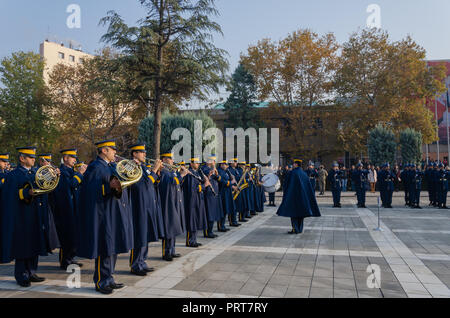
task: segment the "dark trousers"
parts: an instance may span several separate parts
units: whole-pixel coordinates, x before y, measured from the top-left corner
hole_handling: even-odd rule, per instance
[[[95,261],[95,265],[93,281],[97,288],[104,288],[114,283],[114,277],[113,279],[114,270],[117,259],[117,255],[112,255],[106,257],[98,256]]]
[[[447,196],[448,191],[444,191],[440,190],[437,193],[438,201],[437,201],[439,205],[446,206]]]
[[[410,194],[411,190],[409,189],[408,185],[405,184],[405,188],[404,190],[405,194],[404,198],[405,196],[405,204],[408,204],[406,205],[410,204],[410,199],[411,201]]]
[[[59,251],[59,258],[60,266],[62,267],[66,267],[73,263],[76,253],[76,251],[74,247],[69,246],[67,247],[61,247]]]
[[[335,190],[332,190],[333,201],[334,205],[338,205],[340,204],[341,194],[341,190],[337,189],[333,189]]]
[[[15,260],[15,276],[16,282],[21,283],[28,282],[31,276],[36,274],[38,266],[38,256],[34,257],[20,260],[18,259]]]
[[[410,204],[413,205],[419,206],[420,204],[420,196],[421,190],[417,189],[412,189],[410,196]]]
[[[146,262],[148,254],[148,245],[140,248],[130,250],[130,266],[131,270],[136,271],[142,271],[149,268],[148,267],[146,263]]]
[[[391,206],[392,204],[393,190],[386,190],[385,193],[385,202],[387,206]]]
[[[291,218],[292,229],[296,232],[298,233],[302,233],[303,232],[304,224],[304,218],[298,217],[296,218]]]
[[[269,193],[269,204],[273,204],[274,206],[275,202],[275,193]]]
[[[164,238],[162,241],[162,255],[163,257],[166,255],[175,255],[175,246],[176,238]]]
[[[230,214],[228,214],[229,223],[230,225],[235,224],[237,223],[236,216],[236,211],[234,211]]]
[[[206,238],[206,236],[214,234],[213,229],[214,225],[214,221],[208,221],[207,229],[205,230],[204,231],[204,235]]]
[[[189,231],[187,232],[186,241],[186,246],[191,246],[193,244],[197,243],[197,231]]]
[[[357,187],[357,197],[358,205],[362,206],[365,205],[366,197],[366,192],[365,188]]]
[[[225,225],[226,216],[222,217],[220,221],[217,222],[217,229],[218,231],[225,230],[227,229]]]

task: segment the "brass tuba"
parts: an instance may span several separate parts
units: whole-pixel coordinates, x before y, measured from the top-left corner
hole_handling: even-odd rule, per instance
[[[57,168],[51,165],[47,165],[42,167],[38,169],[35,175],[35,183],[37,187],[36,190],[30,182],[30,186],[32,190],[34,195],[41,195],[49,193],[55,190],[59,183],[60,177],[57,172]]]
[[[115,156],[120,160],[116,166],[116,172],[119,178],[122,189],[126,188],[136,183],[141,179],[143,175],[143,171],[140,165],[133,160],[129,160],[118,156]]]

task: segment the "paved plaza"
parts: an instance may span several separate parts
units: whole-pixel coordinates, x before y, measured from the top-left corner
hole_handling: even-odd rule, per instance
[[[377,226],[377,200],[375,194],[368,194],[366,210],[357,208],[354,192],[343,193],[342,209],[332,208],[331,193],[317,197],[323,217],[305,220],[305,232],[300,235],[288,235],[291,220],[276,216],[276,208],[269,208],[240,227],[219,235],[216,239],[198,239],[205,245],[198,249],[186,248],[184,237],[178,237],[177,252],[184,256],[169,263],[161,260],[161,243],[151,244],[148,263],[157,270],[145,277],[132,276],[129,272],[128,255],[120,255],[116,266],[115,280],[128,286],[109,296],[104,296],[94,291],[92,280],[94,266],[93,261],[82,260],[81,288],[70,289],[65,285],[69,274],[59,269],[56,255],[40,258],[39,275],[47,278],[46,282],[25,289],[16,285],[13,276],[13,264],[0,265],[0,297],[116,297],[123,298],[132,297],[145,298],[166,297],[199,298],[218,297],[357,298],[450,297],[450,210],[441,210],[433,208],[416,209],[404,208],[403,192],[396,192],[393,202],[394,209],[380,209],[382,232],[374,231]],[[379,266],[380,288],[369,288],[367,281],[371,273],[366,271],[370,264]],[[426,192],[422,195],[422,207],[428,204]],[[281,198],[277,197],[277,205]]]

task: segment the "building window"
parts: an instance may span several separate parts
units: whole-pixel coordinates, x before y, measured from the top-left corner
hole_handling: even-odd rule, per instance
[[[84,62],[84,58],[79,58],[79,63],[83,63]]]
[[[61,52],[60,53],[59,51],[58,56],[60,59],[64,59],[65,58],[65,54]]]
[[[69,56],[69,61],[71,62],[75,62],[75,57],[72,55]]]

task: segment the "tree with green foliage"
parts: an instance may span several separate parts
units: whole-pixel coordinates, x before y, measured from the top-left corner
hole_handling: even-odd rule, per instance
[[[224,105],[224,109],[228,119],[225,120],[225,128],[241,128],[246,129],[251,127],[256,128],[258,127],[257,118],[258,120],[258,115],[254,106],[257,104],[256,97],[257,90],[256,88],[256,84],[253,77],[245,68],[242,64],[239,64],[232,76],[231,84],[229,90],[231,93]]]
[[[194,131],[195,125],[195,121],[202,121],[202,130],[204,133],[207,129],[216,127],[214,121],[204,112],[184,112],[180,114],[172,114],[166,111],[162,115],[162,129],[161,150],[164,152],[170,152],[179,141],[180,140],[172,140],[172,134],[175,129],[180,128],[185,128],[191,133],[191,149],[194,150],[194,139],[195,135]],[[139,141],[145,143],[147,147],[147,151],[151,152],[154,146],[153,142],[154,128],[154,116],[150,116],[141,121],[139,128]],[[202,138],[202,151],[206,145],[211,143],[211,141],[203,140],[203,136],[199,136]],[[190,157],[193,154],[189,154]]]
[[[422,134],[411,128],[407,128],[400,133],[399,142],[401,153],[403,163],[412,163],[419,164],[421,160],[422,156],[422,149],[423,141]]]
[[[397,145],[396,143],[395,136],[393,131],[381,125],[377,125],[375,128],[369,131],[368,144],[368,149],[370,161],[375,165],[380,165],[384,163],[394,163],[396,152]]]
[[[31,145],[36,146],[39,151],[49,151],[57,135],[56,130],[47,114],[47,110],[50,103],[46,86],[43,78],[44,62],[40,56],[32,52],[15,52],[10,56],[5,58],[1,61],[0,72],[0,80],[3,87],[0,88],[0,150],[5,151],[14,152],[16,147],[20,146]]]
[[[128,26],[116,12],[111,11],[99,22],[103,25],[108,25],[108,29],[102,40],[120,51],[122,55],[116,59],[116,65],[124,65],[127,69],[129,88],[131,98],[141,101],[153,115],[155,128],[153,132],[153,156],[159,158],[162,126],[162,110],[169,105],[193,98],[206,99],[210,92],[218,92],[221,85],[225,84],[228,67],[225,51],[216,47],[213,42],[213,33],[222,33],[220,25],[210,19],[210,16],[217,16],[218,12],[215,6],[215,0],[139,0],[146,10],[146,17],[138,21],[138,26]]]

